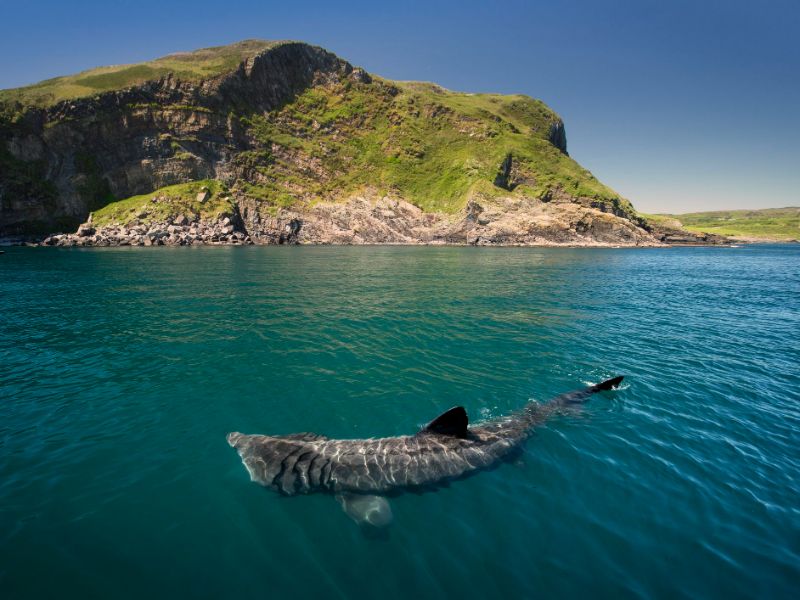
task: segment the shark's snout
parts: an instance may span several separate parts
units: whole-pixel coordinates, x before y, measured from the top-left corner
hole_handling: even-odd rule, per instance
[[[238,443],[244,435],[238,432],[237,432],[232,432],[225,436],[230,446],[236,448]]]

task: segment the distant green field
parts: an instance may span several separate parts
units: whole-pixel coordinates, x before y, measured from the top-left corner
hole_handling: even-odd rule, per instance
[[[800,207],[788,207],[782,208],[751,210],[717,211],[680,214],[652,215],[646,216],[656,222],[669,223],[668,219],[674,219],[678,221],[689,231],[710,233],[734,237],[763,239],[768,240],[800,240]]]
[[[140,64],[107,66],[100,67],[72,75],[49,79],[30,86],[0,91],[0,101],[17,102],[26,106],[47,106],[63,100],[96,95],[108,91],[121,89],[157,79],[171,73],[181,81],[197,81],[223,74],[236,68],[242,60],[281,43],[256,40],[246,40],[235,44],[173,54]]]

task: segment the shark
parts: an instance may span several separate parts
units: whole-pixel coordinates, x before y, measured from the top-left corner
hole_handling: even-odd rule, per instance
[[[471,426],[465,408],[459,405],[444,412],[414,434],[392,437],[360,439],[332,439],[316,433],[297,433],[286,435],[251,435],[235,432],[227,434],[227,441],[238,453],[252,481],[286,496],[319,493],[333,494],[349,517],[361,526],[379,528],[387,527],[393,519],[388,498],[409,491],[424,491],[496,466],[519,451],[536,427],[552,416],[583,403],[596,393],[617,388],[623,380],[623,375],[560,395],[547,402],[532,401],[511,414]]]

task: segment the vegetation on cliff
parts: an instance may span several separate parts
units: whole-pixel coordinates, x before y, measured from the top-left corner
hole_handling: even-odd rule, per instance
[[[135,220],[158,221],[165,221],[182,214],[193,215],[205,220],[215,220],[224,215],[231,215],[235,210],[227,189],[223,184],[215,180],[202,180],[168,186],[147,194],[135,196],[119,201],[113,202],[93,213],[93,223],[99,226],[114,223],[126,224]]]
[[[81,98],[130,87],[170,75],[178,80],[197,82],[235,70],[241,62],[251,56],[281,43],[258,40],[248,40],[229,45],[207,48],[189,52],[179,52],[144,63],[98,67],[77,74],[53,78],[25,87],[0,90],[0,102],[9,104],[16,103],[25,106],[48,107],[65,100]]]
[[[590,198],[630,212],[630,206],[559,149],[550,140],[551,133],[562,126],[559,117],[540,101],[521,95],[466,94],[449,91],[431,84],[390,82],[376,78],[369,82],[335,81],[308,89],[288,104],[268,114],[242,117],[242,122],[260,144],[260,149],[237,157],[249,170],[244,191],[278,204],[344,198],[368,186],[376,189],[379,194],[394,193],[429,211],[452,213],[462,209],[471,195],[519,195],[548,199],[556,189],[573,196]]]
[[[270,210],[311,208],[320,202],[346,200],[360,194],[401,198],[428,212],[451,214],[464,210],[471,201],[510,198],[582,205],[644,225],[632,206],[568,156],[562,119],[542,102],[523,95],[470,94],[450,91],[429,83],[391,81],[369,75],[321,49],[295,42],[247,41],[232,45],[176,54],[142,64],[100,68],[0,93],[0,232],[11,223],[18,231],[48,218],[82,220],[92,210],[98,218],[135,219],[142,202],[154,194],[199,213],[193,191],[201,185],[226,192],[228,198],[250,200]]]

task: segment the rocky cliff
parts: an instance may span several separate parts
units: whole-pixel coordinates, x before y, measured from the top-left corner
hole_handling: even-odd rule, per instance
[[[0,235],[43,234],[74,230],[94,212],[93,222],[82,227],[79,235],[50,237],[49,243],[92,245],[182,243],[454,243],[477,244],[654,244],[659,243],[629,203],[601,183],[568,156],[564,122],[544,104],[526,96],[455,93],[431,84],[388,81],[371,75],[320,48],[301,43],[248,41],[230,46],[174,55],[139,65],[104,68],[0,93]]]

